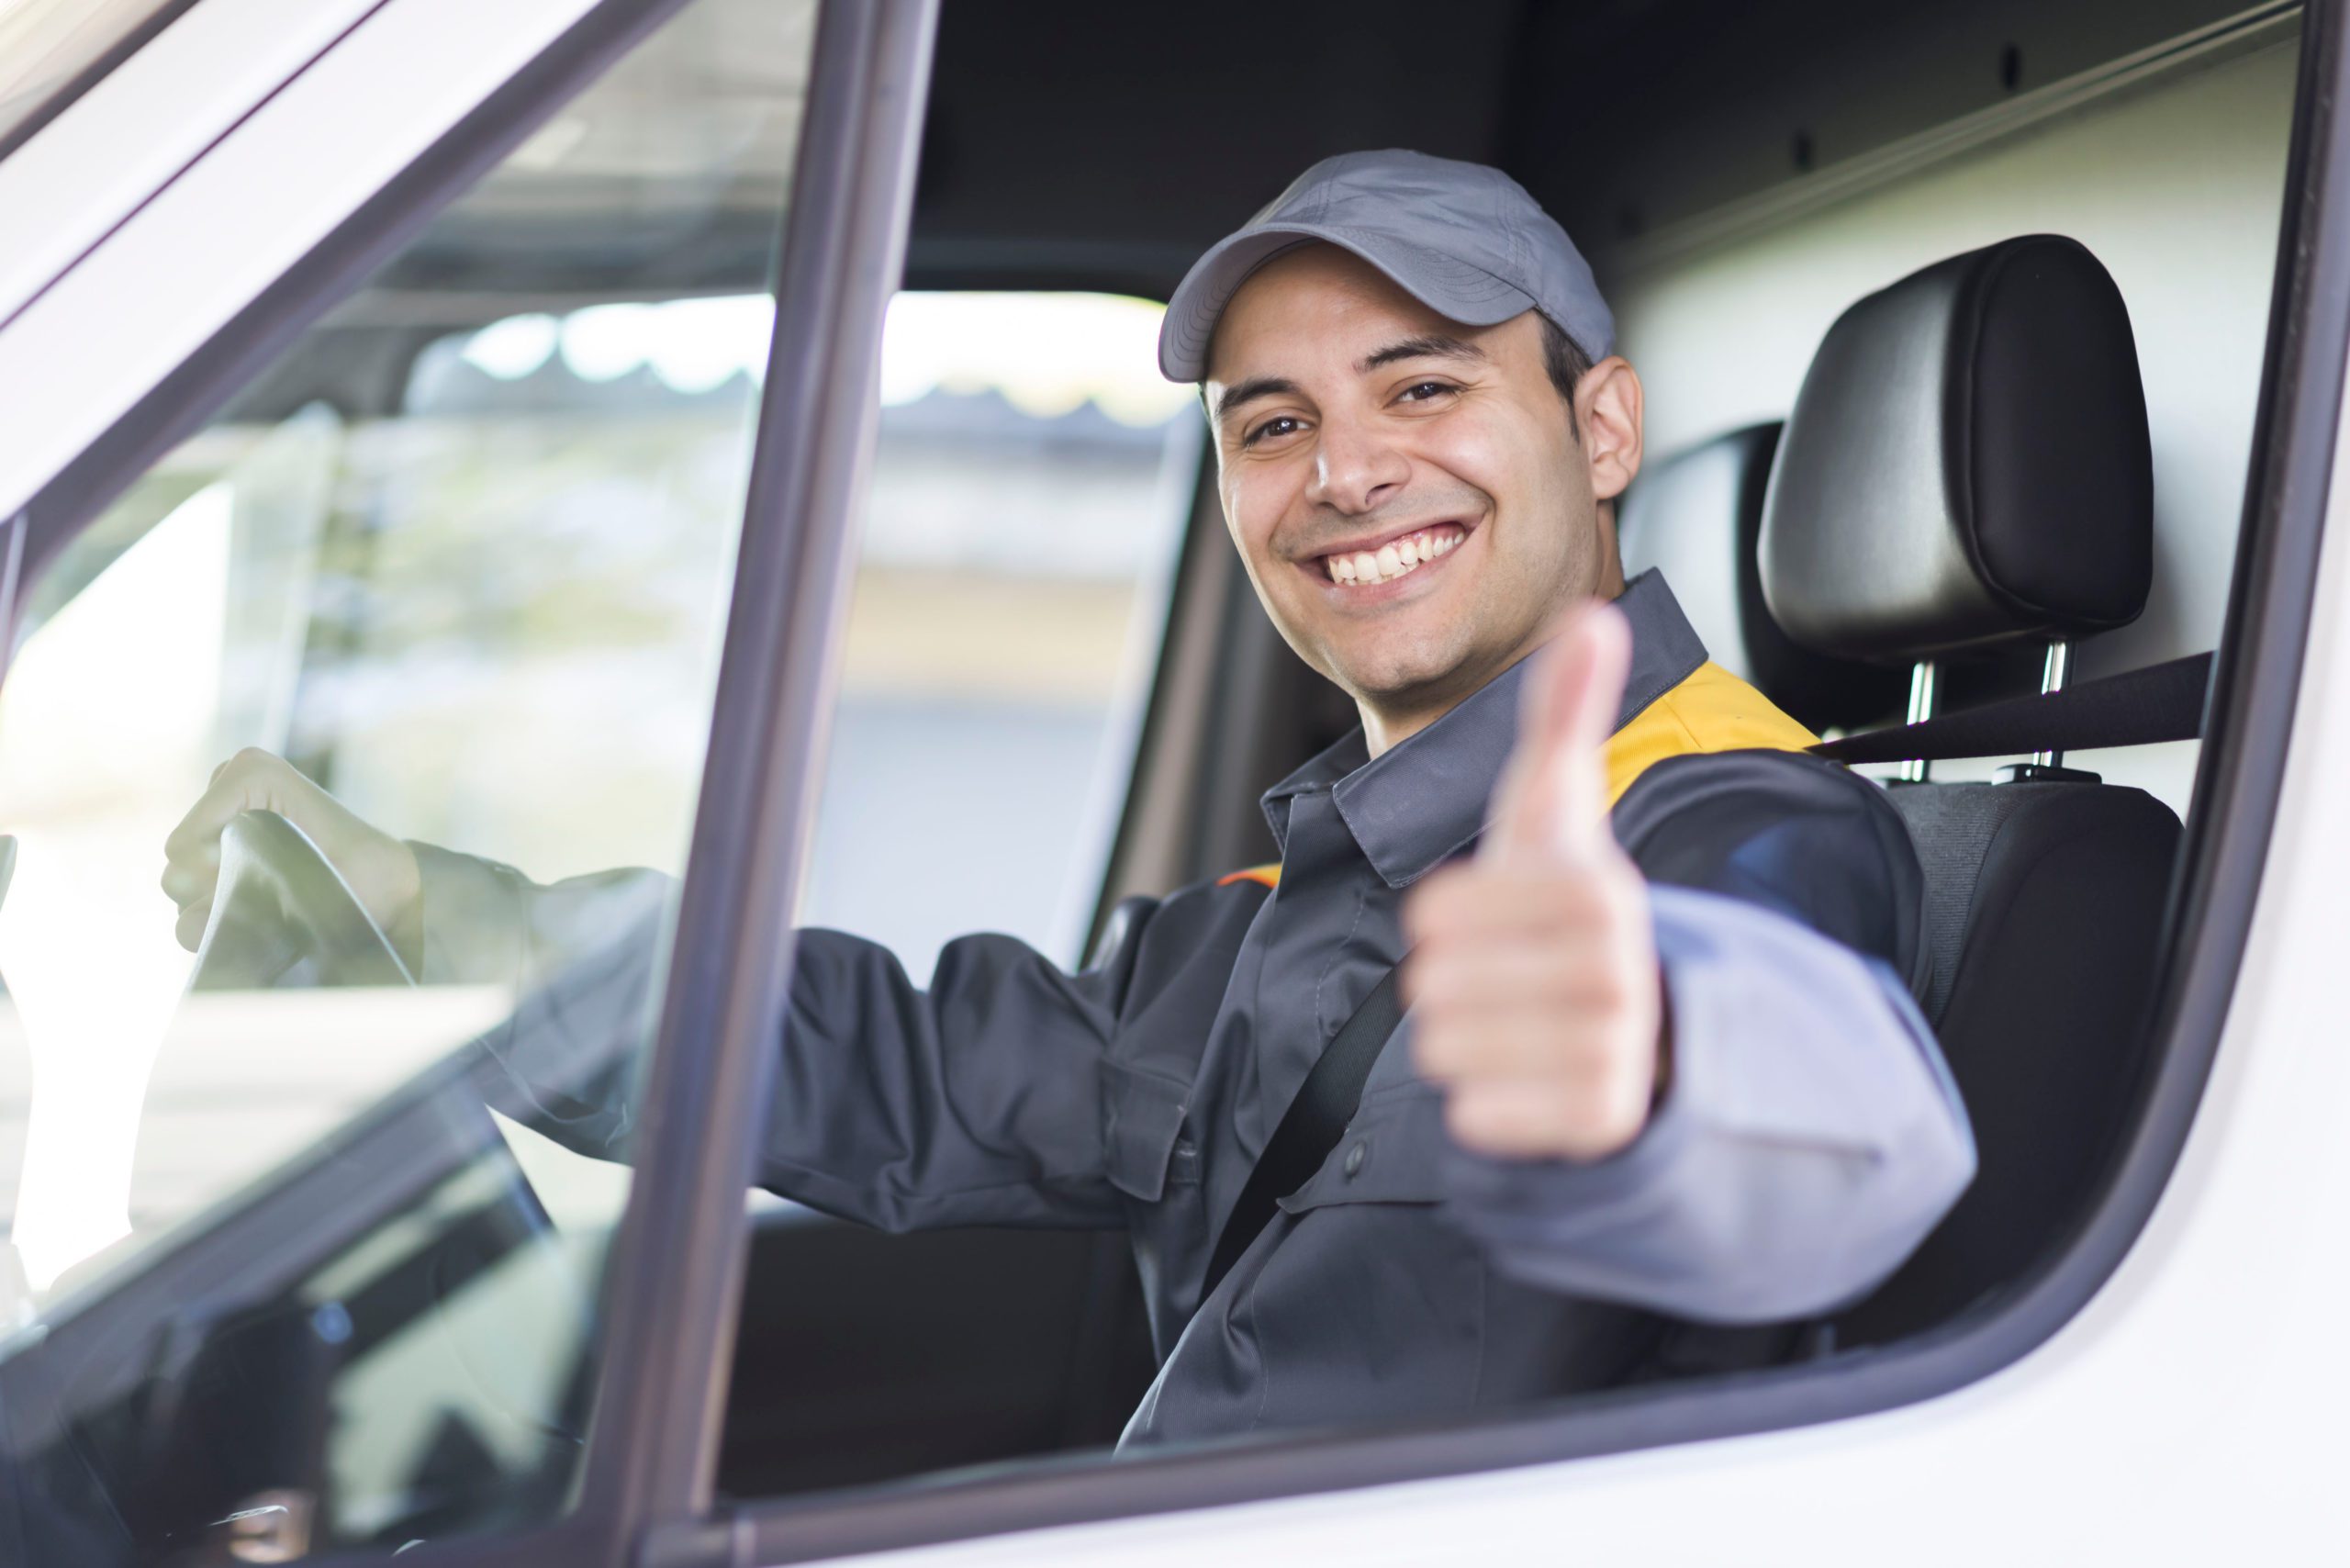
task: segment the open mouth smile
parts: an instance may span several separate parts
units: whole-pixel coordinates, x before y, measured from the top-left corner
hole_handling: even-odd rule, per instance
[[[1448,521],[1432,524],[1384,541],[1367,548],[1349,548],[1325,554],[1304,564],[1312,570],[1317,565],[1328,581],[1344,590],[1360,591],[1392,583],[1451,553],[1467,536],[1468,530],[1460,524]]]

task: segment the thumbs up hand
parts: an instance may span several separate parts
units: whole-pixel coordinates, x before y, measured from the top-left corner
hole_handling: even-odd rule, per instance
[[[1594,602],[1572,610],[1524,678],[1521,730],[1477,857],[1430,875],[1405,903],[1403,919],[1414,950],[1403,968],[1404,999],[1415,1013],[1415,1066],[1446,1091],[1450,1134],[1466,1148],[1502,1157],[1598,1159],[1628,1145],[1645,1126],[1661,1079],[1662,999],[1645,882],[1610,834],[1604,748],[1617,723],[1630,655],[1630,630],[1614,608]]]

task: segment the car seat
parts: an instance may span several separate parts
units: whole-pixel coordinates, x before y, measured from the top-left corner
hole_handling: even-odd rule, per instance
[[[2152,574],[2152,472],[2145,406],[2128,313],[2115,283],[2087,250],[2070,239],[2038,234],[2008,241],[1931,265],[1857,303],[1834,323],[1815,357],[1781,436],[1763,507],[1756,566],[1769,614],[1794,645],[1819,655],[1909,670],[1911,722],[1933,717],[1945,660],[2044,644],[2047,689],[2064,684],[2074,640],[2129,622],[2143,610]],[[2017,1287],[2086,1216],[2149,1066],[2148,1022],[2160,935],[2181,829],[2171,809],[2142,790],[2106,785],[2050,752],[2000,770],[1998,783],[1937,783],[1915,762],[1889,796],[1910,830],[1925,875],[1931,981],[1923,999],[1975,1129],[1980,1170],[1968,1192],[1902,1270],[1834,1323],[1839,1344],[1879,1343],[1920,1330]]]

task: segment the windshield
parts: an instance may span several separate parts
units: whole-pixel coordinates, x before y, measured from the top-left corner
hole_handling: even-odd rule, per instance
[[[129,51],[186,6],[191,0],[0,0],[0,151],[6,150],[62,107],[114,58]]]

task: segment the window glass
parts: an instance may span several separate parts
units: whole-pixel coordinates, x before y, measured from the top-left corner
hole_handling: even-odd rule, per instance
[[[772,319],[767,277],[802,100],[813,5],[699,0],[559,114],[66,547],[34,588],[0,704],[0,1311],[18,1332],[1,1351],[0,1532],[13,1510],[40,1562],[267,1561],[526,1525],[566,1506],[589,1422],[603,1248],[628,1192],[627,1128],[583,1131],[555,1091],[520,1094],[501,1064],[535,1014],[592,1004],[608,1024],[573,1070],[633,1084],[651,1038],[664,934],[688,841]],[[498,902],[523,879],[562,887],[528,966]],[[172,838],[208,801],[226,829]]]
[[[893,300],[884,341],[880,430],[802,920],[882,941],[922,980],[945,940],[980,929],[1014,935],[1064,963],[1075,960],[1101,890],[1197,465],[1202,428],[1188,387],[1167,383],[1154,370],[1158,305],[1098,294],[906,294]]]

